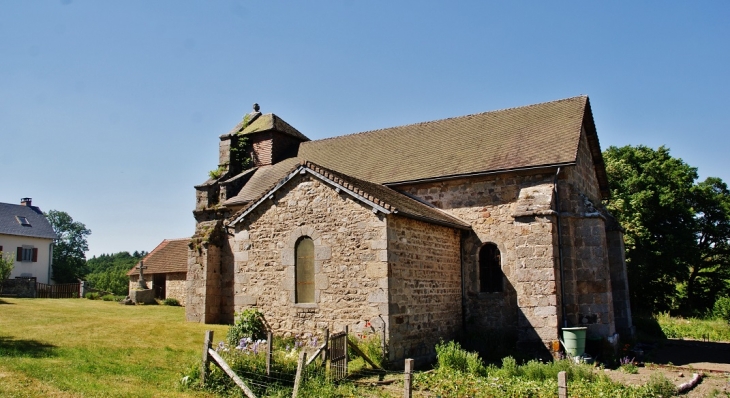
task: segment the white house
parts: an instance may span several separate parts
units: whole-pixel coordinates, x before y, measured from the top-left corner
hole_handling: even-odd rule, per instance
[[[37,282],[49,284],[51,279],[52,253],[54,240],[57,236],[49,222],[38,207],[32,206],[31,198],[23,198],[20,205],[0,203],[0,251],[7,253],[12,253],[15,260],[15,266],[9,278],[24,277],[35,277]]]

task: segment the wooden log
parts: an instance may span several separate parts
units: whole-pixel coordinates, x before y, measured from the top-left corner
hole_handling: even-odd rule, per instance
[[[558,393],[559,393],[558,397],[561,398],[567,398],[568,396],[567,383],[567,375],[565,371],[562,371],[558,373]]]
[[[202,355],[201,372],[200,378],[202,387],[205,383],[207,375],[209,362],[209,358],[208,353],[211,347],[213,339],[213,330],[209,330],[205,332],[203,351]]]
[[[309,365],[316,360],[318,356],[322,353],[327,345],[326,343],[314,351],[314,352],[309,358],[306,363],[305,366]]]
[[[257,398],[254,394],[249,388],[236,374],[228,365],[222,357],[213,349],[208,350],[210,356],[216,364],[218,366],[232,379],[237,386],[242,389],[245,395],[249,398]]]
[[[680,384],[677,388],[677,392],[678,394],[682,394],[690,390],[696,386],[702,378],[702,374],[694,373],[691,380],[682,384]]]
[[[361,350],[359,348],[356,344],[348,340],[347,341],[347,342],[349,346],[355,353],[357,355],[363,358],[367,363],[371,365],[374,369],[383,370],[382,368],[373,361]]]
[[[302,372],[305,365],[306,357],[307,357],[306,352],[302,350],[299,357],[297,370],[296,373],[294,386],[292,394],[292,398],[296,398],[298,393],[299,388],[301,383]]]
[[[404,398],[412,398],[412,376],[414,360],[409,358],[405,360],[404,379]]]

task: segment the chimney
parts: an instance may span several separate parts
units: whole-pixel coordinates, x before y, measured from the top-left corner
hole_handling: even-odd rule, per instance
[[[29,207],[31,207],[32,203],[32,198],[22,198],[21,201],[21,205]]]

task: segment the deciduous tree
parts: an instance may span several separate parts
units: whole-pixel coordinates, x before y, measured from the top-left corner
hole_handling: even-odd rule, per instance
[[[74,221],[68,213],[61,211],[51,210],[45,214],[51,225],[58,236],[53,249],[53,278],[56,283],[71,283],[76,282],[78,278],[82,278],[87,274],[85,254],[88,249],[87,236],[92,233],[83,223]]]

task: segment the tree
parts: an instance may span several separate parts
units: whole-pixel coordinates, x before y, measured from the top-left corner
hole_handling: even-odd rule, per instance
[[[10,276],[14,267],[14,260],[13,253],[6,253],[0,250],[0,293],[2,293],[4,283]]]
[[[625,231],[627,270],[632,302],[637,310],[655,312],[681,309],[695,314],[711,307],[717,294],[725,287],[729,269],[728,256],[728,241],[730,237],[730,197],[726,185],[718,178],[710,178],[696,185],[697,170],[680,159],[671,156],[668,149],[662,146],[656,150],[643,146],[625,146],[620,148],[610,147],[604,153],[611,194],[606,206],[619,221]]]
[[[89,271],[86,278],[94,288],[106,291],[111,292],[117,295],[126,295],[129,287],[129,278],[126,273],[148,254],[144,251],[136,251],[131,255],[127,251],[111,254],[102,254],[98,257],[87,260],[86,264]]]
[[[58,237],[55,243],[53,251],[53,278],[56,283],[72,283],[85,276],[88,271],[86,267],[85,252],[88,251],[88,245],[86,237],[92,233],[83,223],[75,222],[70,215],[62,211],[51,210],[45,214]]]
[[[719,178],[711,177],[693,187],[693,208],[695,212],[697,246],[689,265],[690,272],[685,286],[687,305],[690,309],[704,310],[712,307],[717,296],[728,294],[728,282],[730,278],[730,191],[725,183]]]

